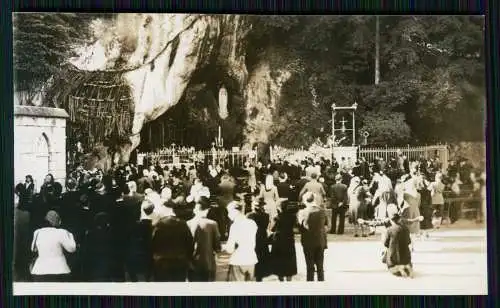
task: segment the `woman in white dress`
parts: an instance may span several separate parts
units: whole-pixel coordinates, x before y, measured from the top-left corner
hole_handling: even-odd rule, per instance
[[[442,181],[442,174],[438,172],[435,176],[435,181],[430,184],[428,188],[431,192],[431,197],[433,209],[438,212],[438,218],[439,216],[442,222],[444,211],[444,200],[443,193],[445,189],[445,185]]]
[[[420,177],[414,172],[411,176],[407,181],[403,183],[403,200],[404,198],[403,206],[401,209],[401,216],[406,223],[412,237],[421,235],[420,222],[416,219],[421,216],[419,211],[421,200],[421,196],[418,190],[420,187],[422,178]],[[412,241],[412,247],[414,242]]]
[[[59,228],[61,224],[61,220],[57,212],[53,211],[49,211],[45,217],[45,226],[39,229],[34,232],[33,241],[31,247],[31,251],[38,254],[31,270],[34,282],[66,282],[70,281],[71,270],[68,266],[64,251],[71,253],[76,252],[76,244],[73,235],[67,230]]]
[[[255,166],[247,162],[246,161],[245,167],[246,165],[246,169],[245,169],[248,173],[248,186],[249,186],[252,193],[256,190],[257,186],[257,182]]]
[[[280,201],[278,192],[277,188],[274,184],[274,179],[272,175],[267,175],[265,179],[265,184],[261,186],[260,190],[260,194],[257,200],[261,198],[263,199],[265,204],[264,207],[265,212],[270,215],[270,221],[274,223],[274,218],[278,216],[278,211],[279,201]],[[271,223],[269,229],[272,228]]]

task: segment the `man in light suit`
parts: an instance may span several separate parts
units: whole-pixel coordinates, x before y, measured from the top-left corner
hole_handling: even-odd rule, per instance
[[[323,201],[326,194],[325,190],[322,184],[318,180],[318,174],[314,172],[310,175],[311,179],[308,183],[307,182],[301,190],[299,194],[299,200],[303,197],[306,192],[311,192],[315,194],[315,200],[316,204],[322,207],[323,207]]]
[[[215,281],[216,267],[216,253],[221,252],[221,246],[219,229],[217,223],[210,219],[206,218],[210,205],[209,199],[205,196],[197,197],[195,209],[195,217],[187,222],[193,236],[195,245],[193,260],[188,276],[188,281],[205,282]]]
[[[311,192],[306,192],[303,197],[303,201],[306,206],[306,208],[298,212],[298,220],[301,232],[301,241],[305,257],[307,272],[307,281],[314,281],[314,272],[317,271],[317,281],[324,281],[324,271],[323,267],[324,257],[324,251],[327,247],[327,234],[326,236],[327,220],[326,213],[324,209],[316,204],[315,199],[315,194]]]
[[[242,212],[243,206],[235,201],[231,201],[227,208],[229,217],[233,222],[230,228],[228,240],[224,248],[224,250],[231,254],[229,264],[228,281],[252,281],[254,278],[254,267],[258,260],[255,250],[256,244],[257,224],[252,220],[246,217]]]

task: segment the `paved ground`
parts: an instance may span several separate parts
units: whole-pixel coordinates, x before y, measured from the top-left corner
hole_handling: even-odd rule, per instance
[[[334,295],[339,294],[390,295],[478,295],[487,294],[486,232],[484,227],[471,222],[461,221],[453,225],[445,226],[432,233],[428,239],[416,241],[413,257],[416,278],[408,279],[395,277],[388,273],[384,265],[380,261],[381,244],[378,237],[356,238],[352,237],[352,230],[348,227],[344,236],[328,235],[329,248],[325,252],[325,283],[305,283],[305,265],[303,253],[297,237],[297,252],[298,274],[292,278],[294,283],[280,283],[275,276],[266,277],[265,283],[244,283],[240,284],[228,283],[169,283],[167,288],[164,283],[82,284],[46,285],[42,286],[31,283],[14,283],[14,295],[91,295],[144,295],[157,296],[174,295],[181,296],[204,295]],[[217,281],[226,281],[228,255],[220,255],[217,277]]]
[[[414,279],[405,279],[392,276],[387,271],[385,265],[380,262],[381,243],[377,236],[366,238],[353,238],[350,229],[346,230],[347,234],[341,236],[335,235],[328,235],[329,248],[325,252],[325,280],[333,293],[368,294],[487,294],[486,233],[484,227],[465,221],[460,221],[450,226],[445,226],[438,230],[431,232],[429,238],[416,241],[413,256],[415,275]],[[293,281],[305,281],[305,261],[300,243],[296,242],[297,253],[298,274],[293,277]],[[227,255],[220,255],[217,281],[224,281],[227,274]],[[264,279],[269,282],[278,281],[277,277],[273,275]]]

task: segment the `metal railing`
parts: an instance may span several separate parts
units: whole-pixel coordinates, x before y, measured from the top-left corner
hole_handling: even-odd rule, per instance
[[[372,161],[377,158],[381,158],[387,161],[401,153],[407,157],[411,161],[418,160],[422,157],[426,159],[433,158],[437,158],[442,163],[442,167],[446,169],[449,158],[449,153],[447,145],[413,146],[408,145],[404,147],[363,147],[359,146],[357,149],[357,158],[363,157],[370,161]],[[324,151],[315,151],[314,153],[302,148],[295,148],[289,149],[281,147],[271,147],[271,160],[282,158],[294,158],[298,157],[302,158],[309,157],[322,156],[330,158],[331,156],[331,149],[324,149]]]
[[[176,150],[167,149],[156,152],[138,153],[137,165],[152,164],[156,164],[172,166],[177,166],[184,165],[188,166],[197,163],[208,165],[221,165],[231,167],[236,167],[243,166],[247,161],[253,164],[257,164],[257,155],[256,151],[230,150],[223,149],[201,150],[188,149],[184,150]]]

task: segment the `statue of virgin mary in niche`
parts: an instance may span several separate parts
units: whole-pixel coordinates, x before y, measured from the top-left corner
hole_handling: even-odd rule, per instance
[[[228,94],[226,88],[223,86],[220,87],[218,99],[219,107],[218,113],[220,118],[224,120],[225,119],[228,117],[228,111],[227,107],[228,101]]]

